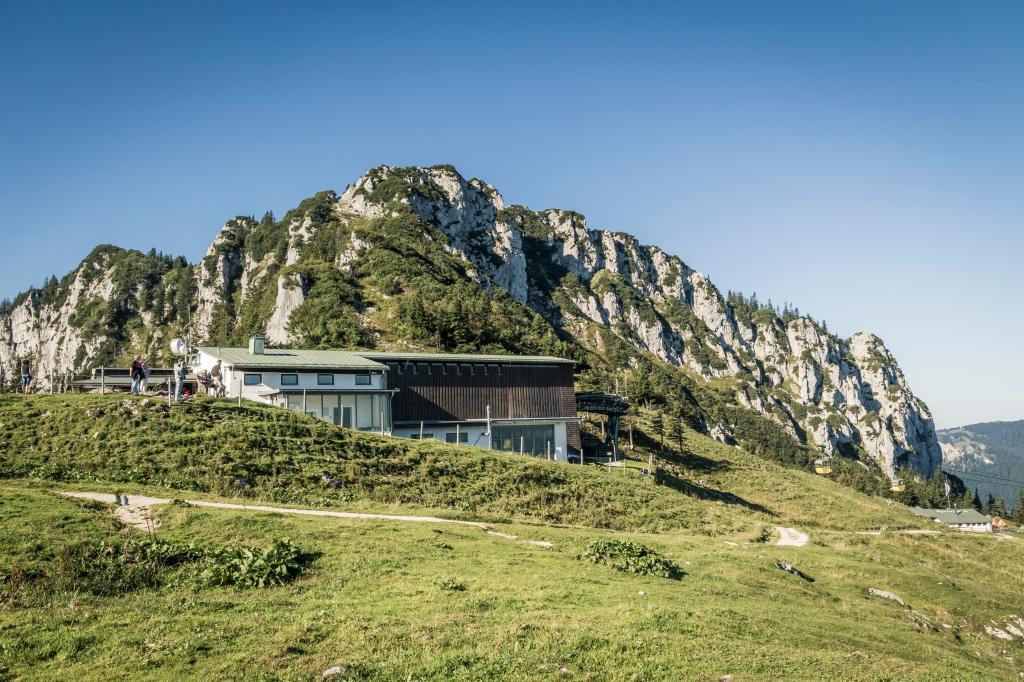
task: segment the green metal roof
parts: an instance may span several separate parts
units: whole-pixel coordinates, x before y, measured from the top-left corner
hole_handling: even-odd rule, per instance
[[[415,361],[462,363],[476,362],[481,363],[516,364],[573,364],[572,360],[550,356],[504,355],[493,354],[447,353],[395,352],[367,351],[358,353],[365,358],[381,361],[400,361],[404,360]]]
[[[909,510],[916,515],[936,520],[946,525],[967,524],[985,524],[991,521],[990,517],[983,514],[973,509],[958,510],[950,509],[927,509],[912,507]]]
[[[411,361],[453,363],[531,364],[573,364],[573,361],[557,357],[512,355],[361,351],[286,349],[266,349],[263,354],[251,354],[247,348],[200,346],[199,351],[217,358],[234,367],[245,368],[373,369],[380,370],[386,367],[381,363],[389,361]]]
[[[225,364],[239,368],[330,369],[382,370],[386,367],[360,353],[348,351],[324,350],[267,349],[261,354],[251,354],[247,348],[200,346],[200,351],[221,360]]]

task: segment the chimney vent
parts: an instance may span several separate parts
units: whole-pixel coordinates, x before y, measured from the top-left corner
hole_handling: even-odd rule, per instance
[[[265,351],[265,337],[261,334],[253,334],[249,340],[249,353],[255,355],[263,355]]]

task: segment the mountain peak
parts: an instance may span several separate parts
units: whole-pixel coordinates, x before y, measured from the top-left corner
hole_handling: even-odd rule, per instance
[[[0,318],[0,360],[10,372],[19,357],[31,355],[61,375],[139,348],[159,357],[166,340],[189,327],[197,338],[227,341],[259,329],[279,344],[433,343],[433,347],[519,349],[524,339],[560,339],[611,376],[626,368],[667,368],[712,381],[724,407],[696,409],[694,418],[727,443],[742,436],[735,409],[761,414],[790,438],[834,452],[861,453],[894,478],[902,466],[929,475],[938,468],[941,455],[928,409],[913,394],[895,360],[878,337],[864,332],[842,341],[813,320],[733,294],[725,297],[708,277],[655,246],[645,246],[629,233],[590,229],[583,214],[568,210],[506,206],[500,193],[484,180],[466,178],[450,165],[399,167],[383,165],[371,169],[342,193],[318,192],[279,220],[238,217],[226,222],[197,267],[136,254],[131,267],[118,267],[127,256],[111,251],[98,278],[80,278],[75,293],[29,298]]]

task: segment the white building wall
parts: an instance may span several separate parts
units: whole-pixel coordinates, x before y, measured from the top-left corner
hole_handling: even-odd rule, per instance
[[[240,391],[243,399],[267,403],[274,403],[272,398],[261,394],[283,389],[317,389],[321,390],[338,389],[364,390],[381,389],[385,387],[383,371],[378,370],[369,372],[354,370],[348,372],[272,371],[250,371],[243,369],[235,369],[229,365],[222,364],[222,374],[224,379],[228,397],[237,397]],[[200,351],[198,367],[193,369],[210,371],[216,362],[216,357]],[[298,384],[285,386],[281,383],[281,374],[298,374]],[[244,385],[244,374],[260,374],[261,383],[254,385]],[[319,374],[331,374],[334,378],[334,385],[319,385],[318,379]],[[370,375],[370,384],[356,384],[356,375]]]
[[[476,446],[483,448],[489,448],[489,441],[486,435],[486,425],[466,424],[460,424],[458,428],[459,433],[466,434],[466,441],[462,445]],[[425,438],[430,438],[446,443],[446,433],[456,434],[456,425],[436,425],[424,424],[423,433]],[[419,425],[411,427],[404,426],[394,428],[392,434],[397,437],[408,438],[418,437],[420,433]]]

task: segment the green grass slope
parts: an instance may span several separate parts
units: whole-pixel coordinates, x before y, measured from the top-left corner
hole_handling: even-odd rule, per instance
[[[493,520],[510,520],[646,531],[694,530],[707,534],[759,533],[767,525],[793,525],[848,530],[919,525],[919,521],[892,504],[798,470],[783,467],[687,430],[683,446],[657,459],[658,482],[595,466],[582,467],[431,442],[420,443],[343,430],[288,411],[250,404],[239,408],[231,401],[201,400],[172,407],[155,400],[96,395],[20,396],[0,396],[0,476],[43,478],[67,482],[129,483],[312,506],[409,505]]]
[[[249,590],[195,586],[182,575],[159,586],[108,596],[88,592],[32,592],[31,582],[12,585],[9,575],[41,575],[62,570],[62,548],[78,542],[116,541],[121,532],[108,508],[55,495],[46,481],[0,481],[0,574],[0,676],[12,679],[175,679],[312,680],[338,665],[345,680],[474,679],[664,680],[714,679],[731,673],[734,680],[823,679],[947,680],[1018,679],[1024,646],[985,635],[984,625],[1020,611],[1023,583],[1019,543],[952,533],[931,536],[826,534],[803,549],[738,543],[694,533],[641,534],[579,528],[500,525],[496,529],[519,537],[515,541],[470,528],[368,520],[296,517],[171,505],[160,509],[158,539],[171,542],[265,544],[284,536],[318,557],[299,580],[281,587]],[[686,571],[681,581],[623,573],[578,559],[589,542],[598,538],[636,540],[659,550]],[[867,595],[868,586],[899,593],[933,627],[921,630],[905,607]],[[811,584],[773,567],[776,560],[790,561],[816,580]],[[550,549],[526,543],[527,538],[550,541]]]

